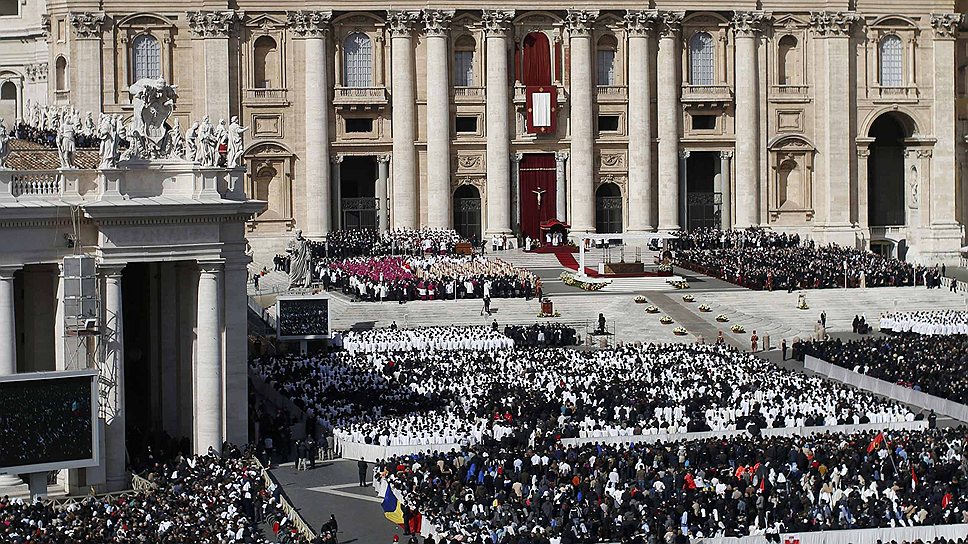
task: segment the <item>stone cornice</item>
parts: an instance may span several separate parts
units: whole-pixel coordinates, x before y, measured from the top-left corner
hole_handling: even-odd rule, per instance
[[[819,36],[848,36],[852,29],[853,25],[861,20],[860,16],[853,12],[811,12],[810,19],[810,25]]]
[[[441,37],[446,36],[450,29],[455,10],[432,10],[428,9],[423,11],[423,16],[425,28],[425,34],[428,36]]]
[[[399,10],[387,11],[386,23],[392,37],[399,36],[408,37],[412,35],[415,29],[420,16],[420,11]]]
[[[935,39],[953,39],[957,37],[960,26],[965,16],[959,13],[933,13],[930,17],[930,23],[934,31]]]
[[[658,16],[656,28],[659,32],[660,37],[673,37],[680,32],[685,13],[680,11],[661,11],[656,15]]]
[[[623,20],[624,27],[630,36],[638,36],[647,37],[654,29],[659,20],[658,12],[651,10],[641,10],[639,11],[627,10]]]
[[[74,34],[77,39],[97,39],[101,38],[102,28],[105,20],[105,16],[104,12],[69,12],[69,21],[74,30]]]
[[[318,38],[325,37],[329,31],[332,17],[332,11],[318,11],[301,10],[287,12],[287,20],[289,27],[295,33],[296,37],[311,38]]]
[[[195,38],[227,38],[234,34],[239,16],[237,12],[230,10],[225,11],[193,11],[187,12],[187,18],[191,35]]]
[[[569,10],[565,20],[566,27],[570,35],[574,37],[586,37],[590,36],[595,22],[598,18],[599,14],[598,10]]]
[[[752,37],[762,30],[772,19],[771,14],[761,11],[738,11],[735,12],[730,24],[737,36],[748,37]]]
[[[515,15],[515,10],[483,10],[482,17],[483,30],[486,36],[505,36]]]

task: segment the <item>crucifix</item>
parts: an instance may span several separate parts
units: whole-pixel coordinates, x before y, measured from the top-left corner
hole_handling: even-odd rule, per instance
[[[540,209],[542,202],[542,195],[547,191],[542,189],[537,189],[539,190],[533,190],[532,192],[536,194],[537,202],[537,207]]]

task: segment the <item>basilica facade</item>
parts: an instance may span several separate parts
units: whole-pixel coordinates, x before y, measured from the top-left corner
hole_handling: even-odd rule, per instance
[[[143,77],[162,77],[177,85],[179,124],[208,115],[214,120],[238,115],[248,130],[244,157],[248,196],[269,202],[266,210],[248,224],[248,238],[258,254],[272,254],[297,227],[317,238],[336,228],[415,226],[453,227],[472,238],[497,233],[539,237],[541,222],[557,218],[579,232],[641,232],[710,226],[739,227],[758,225],[929,262],[956,260],[968,205],[965,183],[968,39],[961,38],[964,6],[954,0],[810,0],[531,2],[466,0],[461,2],[333,2],[174,0],[143,5],[119,0],[0,0],[0,117],[26,118],[39,105],[73,105],[81,112],[131,115],[128,85]]]

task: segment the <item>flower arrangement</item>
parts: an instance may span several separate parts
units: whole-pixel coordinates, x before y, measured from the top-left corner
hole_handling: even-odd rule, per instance
[[[801,299],[797,304],[797,308],[801,310],[807,310],[809,309],[809,305],[807,304],[805,300]]]
[[[656,306],[652,305],[649,306],[644,310],[648,313],[654,314],[659,312],[659,310]]]
[[[541,312],[537,314],[538,319],[539,318],[557,318],[561,316],[560,312],[556,310],[553,313],[549,314]]]
[[[718,322],[722,322],[724,323],[729,321],[729,317],[724,314],[720,314],[716,316],[716,321]]]
[[[682,300],[686,302],[694,302],[695,300],[695,298],[691,295],[686,294],[688,295],[682,295]]]
[[[711,308],[707,305],[705,304],[701,304],[698,308],[699,311],[702,312],[711,312]]]
[[[678,326],[673,331],[675,335],[679,336],[683,336],[687,334],[687,330],[684,327]]]
[[[646,303],[647,301],[646,297],[642,295],[639,295],[634,298],[634,302],[637,303],[641,304],[642,303]]]
[[[665,273],[666,272],[672,272],[672,265],[668,264],[661,264],[656,267],[656,271],[659,272]]]
[[[730,330],[734,333],[741,334],[746,332],[745,328],[742,325],[738,324],[733,324]]]
[[[686,280],[667,280],[667,284],[668,283],[677,289],[688,289],[690,286]]]
[[[577,279],[574,273],[567,272],[563,272],[559,277],[565,285],[580,288],[587,291],[599,291],[611,282],[606,281],[597,281],[591,282]]]
[[[660,318],[660,323],[667,325],[674,323],[674,320],[670,317],[667,315],[665,315]]]

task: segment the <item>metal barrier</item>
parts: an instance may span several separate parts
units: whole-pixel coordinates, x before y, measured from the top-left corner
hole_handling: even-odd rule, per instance
[[[283,513],[292,521],[297,530],[303,537],[309,541],[313,541],[316,537],[315,533],[294,506],[290,503],[281,486],[276,483],[268,471],[257,458],[253,458],[253,460],[260,470],[263,479],[267,487],[276,486],[280,489],[279,500]]]
[[[132,475],[132,488],[136,491],[154,491],[158,489],[157,484],[137,475]]]

